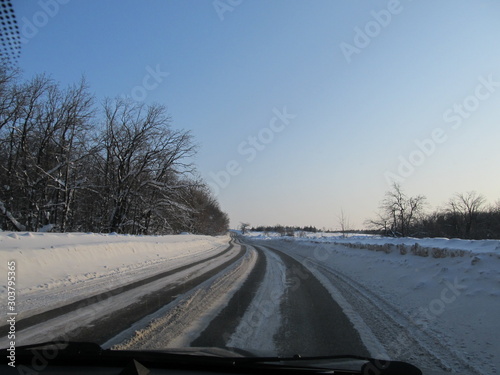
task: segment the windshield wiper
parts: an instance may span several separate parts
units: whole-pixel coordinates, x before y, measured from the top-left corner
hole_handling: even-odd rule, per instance
[[[130,350],[123,351],[106,349],[101,348],[98,344],[85,342],[59,342],[55,341],[24,346],[16,348],[16,361],[24,364],[41,363],[46,365],[97,366],[130,366],[137,367],[137,362],[146,367],[159,368],[166,368],[232,371],[242,373],[259,370],[267,370],[276,373],[292,372],[296,374],[325,374],[329,373],[342,374],[361,374],[394,375],[398,374],[421,375],[422,373],[418,368],[408,363],[397,361],[385,361],[372,358],[354,355],[343,355],[308,357],[302,357],[298,355],[291,357],[252,357],[242,356],[234,352],[212,349],[206,349],[203,355],[181,353],[177,351],[152,351]],[[355,369],[350,368],[340,369],[334,366],[350,361],[357,365]],[[3,348],[1,355],[4,360],[8,355],[8,350]],[[193,353],[200,353],[202,349],[190,348]]]

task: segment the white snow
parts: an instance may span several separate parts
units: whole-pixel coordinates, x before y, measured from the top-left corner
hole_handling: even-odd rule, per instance
[[[264,280],[257,291],[253,301],[243,316],[240,323],[235,332],[229,339],[227,344],[229,347],[242,348],[257,352],[261,351],[273,356],[278,354],[273,338],[280,328],[281,316],[279,309],[281,301],[285,291],[286,279],[286,269],[280,257],[273,253],[266,251],[264,254],[266,258],[266,272]]]
[[[500,311],[500,241],[494,240],[477,241],[452,239],[387,238],[351,235],[347,238],[319,233],[304,238],[267,236],[250,232],[249,237],[271,241],[274,247],[282,249],[300,261],[310,259],[330,271],[349,276],[359,287],[384,304],[384,309],[395,314],[395,321],[411,320],[415,324],[407,329],[421,331],[427,336],[449,349],[484,373],[493,373],[500,368],[500,323],[498,318]],[[228,236],[212,237],[187,234],[180,236],[132,236],[111,234],[0,232],[0,275],[5,278],[0,289],[0,303],[6,307],[7,261],[16,260],[16,306],[21,317],[26,316],[184,265],[218,254],[227,247]],[[245,342],[253,347],[273,349],[269,340],[278,325],[279,315],[271,306],[253,306],[242,321],[252,321],[252,314],[262,313],[272,324],[267,334],[253,328],[251,335],[245,335],[242,328],[231,337],[232,343]],[[339,301],[373,351],[392,353],[395,349],[395,342],[391,347],[377,339],[378,333],[372,324],[368,329],[361,315],[356,317],[330,279],[322,279],[323,283]],[[277,301],[283,290],[282,269],[273,261],[277,269],[267,271],[269,278],[258,290],[264,300]],[[234,277],[235,282],[241,283],[249,268],[249,263]],[[115,307],[124,299],[135,297],[129,295],[110,299]],[[91,308],[94,315],[100,307],[96,304]],[[44,332],[34,329],[32,338]],[[76,320],[86,318],[77,315],[67,318]],[[227,302],[227,298],[215,301],[221,305]],[[102,309],[107,309],[109,301],[103,301]],[[213,312],[221,307],[211,306]],[[59,319],[58,324],[63,324],[65,320]],[[195,272],[201,272],[203,265]]]
[[[254,239],[292,239],[296,241],[320,243],[353,244],[366,245],[402,245],[411,246],[417,243],[420,247],[447,249],[450,250],[462,250],[476,254],[481,253],[489,253],[500,254],[500,240],[469,240],[441,238],[413,238],[409,237],[395,238],[370,235],[347,233],[345,238],[337,233],[306,233],[306,237],[285,237],[281,236],[277,233],[270,233],[266,236],[261,232],[251,232],[246,235]]]
[[[132,349],[155,350],[170,348],[188,347],[193,340],[197,338],[200,334],[228,303],[234,294],[242,284],[254,266],[257,256],[255,250],[251,249],[246,252],[244,257],[223,271],[205,281],[190,291],[179,297],[158,311],[142,319],[126,331],[104,343],[103,347],[112,347],[118,350]]]
[[[0,232],[0,269],[2,275],[7,275],[7,263],[13,259],[16,263],[16,306],[20,319],[27,316],[102,292],[215,255],[227,247],[228,236],[213,237],[193,235],[171,236],[135,236],[111,234],[73,233],[62,234],[50,233],[32,233]],[[6,279],[0,289],[0,303],[6,307]]]
[[[415,335],[424,334],[433,338],[468,362],[487,373],[500,369],[500,322],[498,318],[500,311],[500,241],[494,240],[426,239],[405,238],[357,237],[326,236],[320,233],[308,238],[266,236],[256,233],[249,233],[251,238],[269,240],[275,248],[279,248],[301,261],[311,265],[314,271],[315,263],[333,272],[346,275],[388,305],[383,307],[415,323],[410,329]],[[373,332],[361,323],[358,316],[349,310],[349,305],[343,304],[343,308],[372,349],[381,352],[402,350],[394,346],[382,348],[373,338]],[[340,294],[332,284],[329,291],[333,296]],[[314,272],[318,279],[322,277],[319,272]],[[322,283],[328,288],[327,281]]]

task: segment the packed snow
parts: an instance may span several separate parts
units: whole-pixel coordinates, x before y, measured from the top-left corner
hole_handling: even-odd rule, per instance
[[[277,351],[273,341],[273,336],[277,333],[281,322],[281,315],[279,309],[280,302],[285,292],[286,276],[285,266],[279,257],[273,253],[265,252],[266,262],[266,274],[262,283],[257,292],[253,303],[243,316],[239,325],[235,332],[228,341],[228,347],[244,348],[256,352],[260,351],[273,354]],[[265,320],[265,324],[261,323]]]
[[[129,329],[104,343],[103,347],[111,347],[117,350],[135,349],[146,350],[155,350],[167,348],[173,348],[188,347],[193,340],[202,332],[227,304],[237,290],[243,283],[255,264],[257,256],[255,251],[248,251],[244,257],[224,271],[210,278],[197,287],[176,299],[157,312],[144,318]]]

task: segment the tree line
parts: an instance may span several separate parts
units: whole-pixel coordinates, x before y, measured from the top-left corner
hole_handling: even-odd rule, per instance
[[[198,178],[192,160],[197,148],[190,131],[174,129],[165,106],[158,104],[148,105],[125,99],[107,99],[97,104],[85,80],[64,88],[44,74],[23,81],[19,72],[0,66],[0,230],[30,231],[51,230],[57,231],[112,232],[135,234],[168,234],[186,232],[214,235],[227,232],[229,224],[228,216],[222,210],[205,183]]]
[[[463,193],[455,193],[444,206],[430,213],[426,211],[426,197],[422,195],[407,196],[399,184],[394,184],[391,190],[385,193],[385,197],[382,201],[376,218],[367,220],[366,224],[381,234],[389,236],[400,237],[408,236],[417,237],[438,237],[472,239],[500,239],[500,200],[493,204],[488,205],[484,196],[474,191]]]
[[[375,218],[365,220],[365,226],[369,229],[355,230],[350,228],[348,219],[342,210],[338,218],[340,230],[323,232],[340,233],[344,236],[354,233],[359,233],[397,237],[437,237],[471,239],[500,239],[500,200],[493,204],[488,204],[484,196],[474,191],[463,193],[455,193],[445,205],[431,212],[427,211],[427,199],[424,195],[408,196],[399,184],[394,184],[390,190],[386,192],[384,197],[380,204],[380,209]],[[301,227],[295,226],[283,226],[278,224],[274,226],[256,226],[249,230],[267,233],[273,232],[285,236],[304,236],[309,232],[315,233],[319,230],[312,226]],[[243,232],[250,228],[250,224],[242,223],[241,228]]]
[[[252,227],[250,231],[263,232],[268,233],[273,232],[278,233],[284,235],[293,235],[294,232],[302,232],[315,233],[319,231],[316,227],[312,226],[306,226],[302,227],[298,226],[285,226],[279,224],[272,226],[260,226]]]

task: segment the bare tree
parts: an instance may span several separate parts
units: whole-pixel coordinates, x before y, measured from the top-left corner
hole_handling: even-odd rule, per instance
[[[458,230],[462,232],[465,238],[470,238],[472,233],[473,228],[476,223],[478,215],[485,202],[485,197],[473,191],[460,194],[456,192],[455,196],[448,202],[448,209],[456,219],[456,223],[459,227]]]
[[[19,76],[19,71],[10,69],[0,63],[0,131],[3,127],[12,123],[13,118],[15,118],[19,111],[20,107],[20,103],[19,96],[20,92],[16,86],[16,81]]]
[[[0,154],[4,162],[0,167],[1,196],[10,215],[15,215],[26,229],[35,231],[45,225],[58,226],[64,231],[71,211],[70,207],[78,180],[76,173],[78,161],[83,158],[81,143],[88,128],[88,121],[91,116],[92,98],[89,94],[84,80],[67,90],[63,90],[48,77],[41,75],[25,83],[11,87],[11,90],[0,90],[0,102],[9,107],[2,109],[2,127],[0,131]],[[9,91],[13,98],[7,101],[1,96]]]
[[[116,231],[135,234],[164,234],[192,230],[197,233],[214,234],[223,233],[228,229],[229,219],[202,181],[192,179],[195,171],[192,160],[197,148],[189,131],[172,129],[170,118],[161,104],[147,105],[119,99],[105,101],[102,112],[97,112],[85,80],[63,89],[49,77],[40,75],[19,84],[17,72],[9,72],[0,65],[0,180],[0,230],[24,230],[35,231],[50,228],[60,231]]]
[[[177,220],[188,219],[190,208],[188,204],[180,199],[184,184],[179,182],[179,178],[193,171],[193,165],[186,161],[195,154],[196,149],[189,132],[171,129],[171,121],[163,105],[146,105],[117,99],[106,101],[104,105],[105,119],[105,127],[102,139],[103,151],[98,154],[97,165],[103,177],[105,205],[107,212],[109,230],[122,232],[133,227],[133,232],[141,232],[147,229],[144,225],[145,218],[142,214],[153,215],[162,220],[165,228]],[[167,211],[170,218],[164,216]]]
[[[78,190],[83,187],[85,180],[81,174],[81,165],[89,161],[86,146],[88,134],[90,130],[90,122],[94,116],[93,109],[93,98],[88,92],[88,86],[83,78],[79,84],[73,86],[64,91],[52,87],[46,106],[51,109],[47,112],[50,116],[47,120],[41,132],[41,136],[46,144],[45,149],[41,151],[41,155],[49,161],[40,171],[50,186],[50,191],[46,192],[49,203],[45,205],[49,213],[49,219],[48,223],[57,226],[59,230],[64,232],[70,223],[73,203]]]
[[[500,213],[500,199],[498,200],[491,206],[490,207],[490,211],[494,213]]]
[[[373,219],[368,219],[364,221],[364,224],[368,226],[368,227],[381,232],[385,235],[389,235],[390,234],[392,235],[390,219],[385,212],[383,213],[376,213],[377,218]]]
[[[340,214],[340,215],[337,216],[339,225],[340,225],[341,230],[342,234],[342,237],[345,238],[347,237],[347,233],[350,229],[349,219],[348,216],[346,216],[342,208]]]
[[[250,226],[250,224],[245,222],[241,222],[240,225],[240,227],[243,235],[244,234],[247,232],[247,228],[251,227]]]
[[[385,197],[381,204],[381,208],[382,212],[378,214],[378,218],[371,221],[372,224],[384,227],[392,236],[406,236],[410,235],[410,231],[423,212],[426,200],[425,196],[420,195],[413,197],[408,197],[403,192],[399,184],[395,183],[391,191],[386,192]]]
[[[18,231],[22,231],[26,230],[26,227],[17,221],[15,217],[13,216],[11,212],[6,209],[4,204],[1,200],[0,203],[0,214],[4,215],[6,218],[14,228]]]
[[[278,224],[276,225],[275,226],[275,231],[281,236],[285,236],[286,234],[286,228],[283,226],[279,224]]]
[[[190,227],[189,231],[195,234],[218,235],[226,233],[229,228],[229,218],[220,208],[219,204],[208,187],[201,181],[197,181],[197,182],[185,190],[187,195],[186,200],[189,201],[192,208]]]

